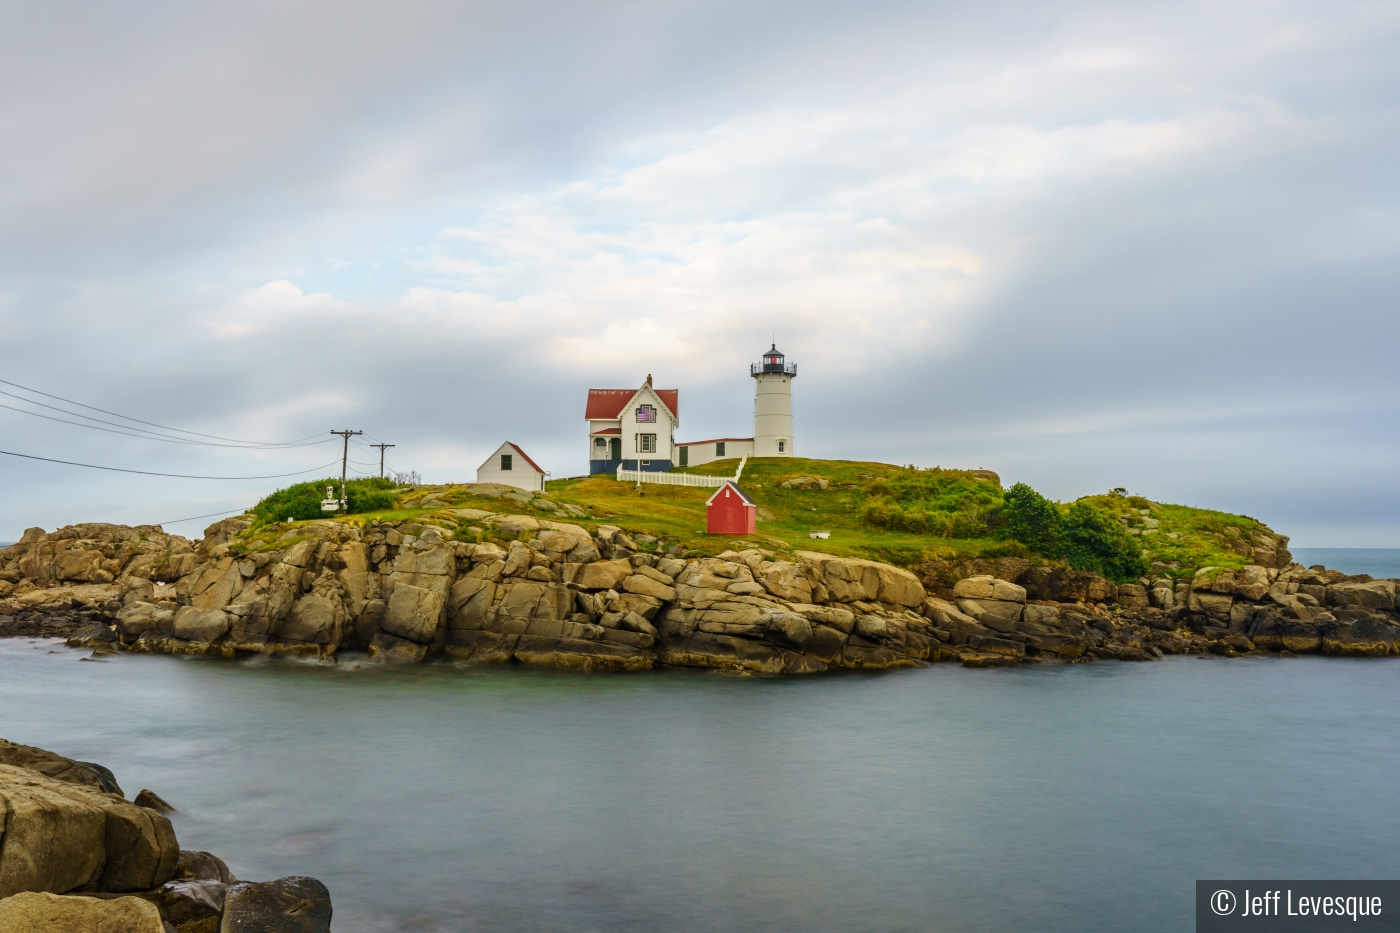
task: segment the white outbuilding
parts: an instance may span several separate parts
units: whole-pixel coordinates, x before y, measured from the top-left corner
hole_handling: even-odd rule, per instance
[[[545,488],[545,472],[518,446],[510,442],[505,442],[478,468],[476,482],[481,483],[494,483],[512,486],[531,492],[542,492]]]

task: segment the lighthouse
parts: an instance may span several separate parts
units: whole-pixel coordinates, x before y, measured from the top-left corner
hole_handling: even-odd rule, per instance
[[[796,364],[788,363],[774,343],[762,357],[761,363],[751,365],[751,375],[755,381],[753,457],[794,456],[793,415],[791,385],[796,375]]]

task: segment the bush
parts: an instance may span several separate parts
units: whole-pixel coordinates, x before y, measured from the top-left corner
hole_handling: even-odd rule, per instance
[[[1078,569],[1091,571],[1119,582],[1141,576],[1147,569],[1140,552],[1141,545],[1130,536],[1114,515],[1087,502],[1076,502],[1064,509],[1042,496],[1026,484],[1018,483],[1006,492],[1001,513],[1006,537],[1022,544],[1046,557],[1063,559]]]
[[[1133,539],[1113,516],[1085,502],[1076,502],[1070,506],[1061,519],[1060,526],[1062,556],[1078,569],[1090,570],[1119,582],[1140,576],[1148,569],[1141,555],[1141,545]]]
[[[1061,515],[1057,506],[1025,483],[1016,483],[1005,495],[1001,513],[1006,536],[1019,542],[1040,553],[1053,556],[1060,550],[1060,531]]]
[[[325,497],[326,486],[331,486],[337,495],[341,483],[337,478],[296,484],[267,496],[251,511],[261,522],[276,522],[288,519],[307,520],[328,517],[343,513],[328,513],[321,510],[321,502]],[[374,478],[350,480],[346,484],[347,512],[353,514],[393,508],[395,497],[393,493],[394,485],[389,479]]]

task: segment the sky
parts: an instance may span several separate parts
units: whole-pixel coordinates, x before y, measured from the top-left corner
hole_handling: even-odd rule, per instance
[[[1400,376],[1400,4],[1363,2],[1059,3],[822,2],[299,2],[78,4],[0,3],[0,406],[0,540],[81,521],[156,522],[187,536],[282,485],[328,473],[341,448],[331,429],[363,429],[350,448],[352,472],[377,473],[377,440],[394,470],[418,470],[426,482],[466,481],[503,440],[515,441],[556,478],[587,472],[586,389],[656,385],[680,390],[680,441],[751,434],[753,386],[746,367],[774,342],[795,364],[795,451],[803,456],[992,470],[1062,501],[1120,486],[1152,499],[1251,514],[1303,546],[1400,547]],[[185,432],[298,447],[198,446],[61,424],[70,401]],[[8,456],[13,453],[149,472],[272,479],[203,480],[108,472]]]

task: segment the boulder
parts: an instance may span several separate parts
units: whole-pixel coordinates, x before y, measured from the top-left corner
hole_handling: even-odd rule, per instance
[[[621,645],[571,638],[556,638],[524,635],[519,638],[514,654],[515,658],[525,664],[554,666],[561,669],[595,672],[600,671],[631,671],[649,669],[654,663],[654,655],[640,649]]]
[[[389,599],[383,627],[386,632],[423,645],[432,643],[445,609],[443,597],[434,591],[399,581],[395,585]]]
[[[964,598],[957,601],[958,606],[964,614],[982,625],[1000,632],[1014,632],[1019,629],[1024,608],[1021,603],[988,599],[970,599]]]
[[[1235,588],[1238,596],[1251,601],[1260,601],[1269,593],[1270,585],[1267,568],[1259,565],[1247,565],[1236,572]]]
[[[988,599],[1026,603],[1027,591],[1023,587],[1003,580],[999,580],[989,575],[979,575],[959,580],[954,587],[954,596],[981,600]]]
[[[0,929],[12,933],[142,933],[165,933],[160,913],[155,905],[138,897],[128,896],[107,899],[79,896],[64,896],[43,892],[27,891],[0,899]]]
[[[1028,626],[1059,627],[1061,620],[1060,608],[1054,606],[1035,604],[1027,604],[1023,610],[1022,621]]]
[[[481,629],[485,626],[490,608],[496,596],[497,585],[488,580],[469,576],[459,579],[451,590],[448,607],[448,629]]]
[[[625,557],[613,560],[584,563],[565,563],[564,568],[564,581],[585,590],[605,590],[614,589],[632,574],[633,570],[631,563]]]
[[[223,860],[209,852],[193,850],[180,850],[177,863],[176,878],[183,880],[204,880],[219,881],[225,884],[232,884],[237,880],[232,874]]]
[[[0,806],[5,810],[3,844],[0,848],[0,897],[28,889],[60,893],[95,884],[97,890],[114,892],[148,890],[173,878],[180,853],[170,821],[162,814],[135,805],[115,795],[47,777],[38,772],[0,764]]]
[[[1233,597],[1210,591],[1198,590],[1194,586],[1189,595],[1188,607],[1190,611],[1201,613],[1224,620],[1228,619],[1233,601]]]
[[[216,641],[229,631],[230,621],[228,614],[220,609],[205,609],[188,606],[180,609],[174,616],[172,630],[174,636],[188,641],[208,644]]]
[[[185,924],[212,919],[209,929],[216,929],[229,885],[222,880],[173,880],[149,892],[143,893],[141,897],[157,906],[162,917],[178,928]]]
[[[427,653],[427,646],[383,632],[378,632],[371,640],[367,649],[369,660],[377,663],[398,664],[417,664],[423,661]]]
[[[313,878],[293,876],[269,882],[239,883],[227,889],[219,933],[328,933],[333,915],[329,892],[323,883]]]
[[[344,603],[329,592],[319,588],[295,602],[288,617],[278,628],[277,633],[280,640],[293,643],[339,646],[343,638],[345,623]]]
[[[648,596],[667,602],[675,600],[677,596],[675,588],[638,573],[627,577],[623,582],[623,588],[625,592]]]
[[[120,797],[125,796],[113,773],[105,767],[95,763],[70,759],[45,749],[14,743],[0,739],[0,764],[10,765],[38,772],[53,779],[84,786]]]
[[[764,590],[781,600],[805,604],[810,604],[812,599],[812,588],[801,568],[795,563],[784,561],[775,561],[764,565],[758,578]]]
[[[786,664],[782,649],[758,641],[713,633],[698,633],[689,638],[667,641],[658,653],[658,659],[667,665],[762,673],[782,673]]]
[[[1122,584],[1117,587],[1116,602],[1123,608],[1129,610],[1136,610],[1146,608],[1149,604],[1147,588],[1140,584]]]
[[[1367,616],[1351,619],[1339,619],[1321,626],[1321,652],[1326,655],[1357,657],[1383,657],[1400,652],[1397,639],[1400,628],[1385,619]]]
[[[136,602],[119,611],[116,616],[119,632],[129,637],[136,637],[149,632],[158,631],[163,624],[169,631],[173,626],[174,610],[160,607],[148,602]]]
[[[1369,609],[1393,611],[1396,609],[1396,586],[1394,582],[1377,580],[1372,582],[1344,583],[1335,584],[1327,588],[1329,604],[1340,607],[1357,607]]]
[[[808,491],[827,490],[830,484],[828,480],[824,478],[804,475],[791,478],[780,483],[780,488],[804,490]]]
[[[462,629],[449,630],[444,650],[447,655],[455,660],[479,664],[505,663],[512,660],[516,646],[521,636],[514,634],[504,634],[486,631]]]

